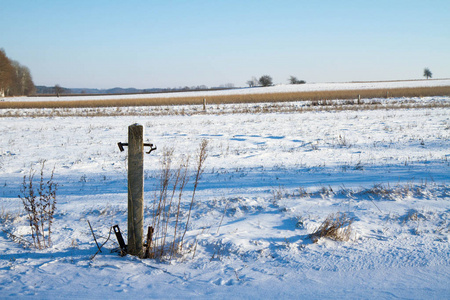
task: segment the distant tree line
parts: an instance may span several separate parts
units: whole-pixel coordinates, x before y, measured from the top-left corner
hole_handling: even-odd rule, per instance
[[[0,49],[0,96],[11,96],[30,95],[35,92],[35,88],[30,71],[27,67],[20,64],[19,62],[9,59],[3,49]]]
[[[273,85],[273,80],[271,76],[267,75],[263,75],[258,80],[257,78],[253,76],[251,80],[249,80],[246,82],[249,87],[253,87],[262,86],[264,87]],[[307,82],[303,80],[298,80],[295,76],[291,76],[288,80],[290,84],[304,84]]]
[[[257,78],[253,76],[252,79],[247,81],[246,83],[250,88],[253,87],[258,87],[262,86],[264,87],[271,86],[273,85],[273,81],[271,76],[267,75],[263,75],[258,80]],[[307,81],[296,79],[298,78],[294,76],[290,76],[288,80],[289,84],[305,84],[306,82]],[[427,79],[432,78],[433,75],[429,68],[425,68],[424,71],[423,76],[427,78]]]
[[[128,88],[122,88],[118,87],[109,89],[85,88],[70,88],[62,87],[58,84],[54,86],[43,86],[39,85],[35,86],[35,94],[40,96],[41,95],[54,95],[58,96],[63,95],[73,95],[77,94],[96,95],[107,95],[132,94],[160,93],[162,93],[193,91],[224,90],[225,89],[234,89],[235,87],[233,83],[228,83],[213,87],[209,87],[205,85],[191,86],[182,86],[175,88],[150,88],[146,89]]]
[[[252,77],[252,79],[246,82],[249,87],[253,87],[262,86],[264,87],[273,85],[273,80],[271,76],[267,75],[262,75],[258,80],[256,77]]]
[[[36,86],[35,94],[51,95],[70,94],[72,93],[71,89],[65,88],[58,85],[56,85],[52,87],[44,86]]]
[[[304,84],[307,82],[303,80],[298,80],[295,76],[290,76],[289,80],[290,84]]]

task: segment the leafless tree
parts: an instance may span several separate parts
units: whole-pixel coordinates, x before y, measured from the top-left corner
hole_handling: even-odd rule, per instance
[[[259,82],[257,78],[253,76],[252,79],[247,81],[246,84],[250,86],[248,87],[254,87],[259,85]]]
[[[6,55],[4,50],[0,48],[0,96],[4,97],[6,93],[7,94],[13,83],[13,74],[14,70],[12,65],[10,61]]]
[[[432,72],[428,69],[430,68],[426,68],[425,67],[423,76],[427,78],[427,79],[432,78]]]
[[[289,80],[290,84],[302,84],[307,83],[303,80],[299,80],[294,76],[290,76]]]
[[[19,62],[11,60],[7,57],[4,50],[0,48],[0,96],[8,96],[29,95],[35,92],[35,87],[33,82],[30,71],[27,67],[20,64]]]
[[[14,69],[14,77],[11,92],[12,95],[29,95],[34,93],[35,89],[34,83],[33,83],[30,71],[28,67],[22,65],[16,61],[12,61],[12,65]]]
[[[61,93],[62,93],[64,89],[58,84],[56,84],[54,88],[55,93],[57,97],[59,97]]]
[[[273,82],[272,77],[271,77],[268,75],[264,75],[260,77],[259,82],[263,87],[264,85],[264,87],[273,85]]]

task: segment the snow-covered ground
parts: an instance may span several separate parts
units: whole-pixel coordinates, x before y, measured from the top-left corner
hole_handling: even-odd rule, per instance
[[[442,108],[288,113],[189,114],[189,109],[196,111],[198,107],[186,107],[184,115],[100,117],[1,118],[0,169],[0,298],[110,298],[127,297],[160,298],[428,298],[447,298],[450,294],[450,185],[450,108]],[[173,147],[177,158],[189,154],[194,157],[203,138],[209,141],[206,167],[197,191],[185,248],[179,257],[171,260],[142,260],[131,256],[121,257],[110,250],[118,247],[114,236],[92,260],[97,249],[88,225],[89,220],[100,243],[105,241],[112,225],[119,224],[126,236],[127,204],[126,152],[120,153],[116,142],[127,142],[127,126],[138,122],[145,127],[145,138],[157,145],[158,150],[145,157],[145,221],[149,225],[163,148]],[[38,171],[41,160],[46,160],[46,177],[55,166],[55,180],[58,184],[57,205],[52,237],[53,246],[44,250],[25,248],[11,239],[9,233],[31,242],[30,231],[19,195],[24,175],[28,175],[31,167]],[[336,241],[324,238],[314,244],[309,237],[330,213],[345,213],[353,220],[350,241]],[[184,193],[182,207],[187,212],[193,189],[192,178]]]
[[[159,98],[194,97],[204,97],[220,95],[262,94],[273,93],[296,92],[324,91],[378,89],[408,88],[421,87],[427,87],[450,86],[450,79],[437,79],[435,80],[418,80],[367,82],[321,83],[311,83],[292,85],[287,85],[283,84],[267,87],[242,88],[225,90],[209,91],[186,92],[164,93],[141,94],[119,95],[85,96],[81,95],[77,96],[45,97],[24,97],[4,98],[3,101],[53,101],[76,100],[96,100],[119,99]]]

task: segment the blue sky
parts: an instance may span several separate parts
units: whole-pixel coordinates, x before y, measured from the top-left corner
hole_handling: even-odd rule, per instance
[[[450,1],[399,0],[357,1],[301,1],[237,1],[231,0],[191,1],[81,0],[74,1],[28,0],[1,0],[0,45],[11,59],[17,60],[30,68],[35,84],[93,88],[130,87],[144,88],[206,85],[210,87],[230,83],[244,87],[247,80],[267,74],[273,77],[274,83],[286,83],[290,75],[311,82],[331,82],[373,80],[421,79],[424,67],[429,67],[435,78],[450,78]]]

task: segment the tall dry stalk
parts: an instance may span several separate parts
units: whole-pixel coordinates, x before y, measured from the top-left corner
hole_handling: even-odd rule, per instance
[[[173,182],[172,186],[172,190],[169,202],[165,211],[164,222],[164,226],[162,234],[161,251],[161,256],[163,256],[165,251],[164,248],[166,244],[166,239],[168,231],[172,209],[172,205],[177,189],[180,189],[180,196],[182,193],[186,180],[187,172],[183,172],[183,168],[184,163],[181,162],[177,170],[173,172],[172,180]],[[174,240],[176,235],[176,226],[175,224],[174,235]],[[178,220],[178,213],[176,216],[176,225]],[[187,169],[188,164],[187,163],[185,168]],[[179,186],[181,184],[184,186]]]
[[[189,156],[188,156],[185,162],[180,164],[178,175],[179,173],[180,182],[178,196],[178,202],[176,211],[175,220],[173,239],[171,246],[170,253],[172,258],[176,253],[177,249],[179,248],[179,244],[177,242],[177,233],[180,216],[181,208],[181,201],[183,192],[185,187],[189,180],[187,175],[189,164]]]
[[[197,157],[194,186],[186,221],[182,220],[183,213],[181,204],[183,197],[183,193],[189,180],[189,156],[182,157],[177,168],[172,168],[174,157],[173,158],[174,149],[170,148],[164,149],[160,162],[161,169],[158,186],[155,195],[153,204],[152,221],[151,223],[154,230],[149,253],[149,257],[154,258],[161,258],[167,255],[172,258],[182,249],[183,241],[189,225],[197,187],[201,176],[204,170],[204,165],[207,155],[207,141],[203,140],[200,145]],[[173,234],[169,231],[173,230]]]
[[[40,237],[38,233],[40,228],[39,226],[37,208],[38,205],[34,190],[33,183],[35,172],[31,167],[28,177],[28,184],[27,181],[26,174],[23,178],[23,183],[21,189],[19,197],[22,201],[25,211],[27,212],[33,243],[38,249],[41,249],[41,244]]]
[[[199,149],[199,151],[197,157],[197,161],[196,174],[194,183],[194,187],[190,204],[188,214],[187,220],[185,225],[185,229],[180,241],[180,244],[182,248],[184,238],[187,231],[190,219],[194,201],[195,197],[196,190],[198,186],[199,181],[204,171],[204,163],[207,157],[207,152],[208,140],[204,139],[201,143]]]
[[[153,208],[152,226],[154,230],[153,237],[153,247],[152,249],[155,253],[160,247],[163,248],[164,244],[160,245],[157,243],[162,239],[158,238],[164,236],[163,228],[165,228],[164,223],[166,221],[166,213],[165,215],[167,197],[170,183],[171,183],[172,173],[171,166],[173,158],[174,148],[164,148],[162,156],[160,160],[161,170],[159,182],[159,186],[157,190],[158,194],[155,197]],[[163,249],[159,249],[162,251],[163,253]]]
[[[57,184],[53,182],[54,172],[54,167],[49,180],[45,181],[44,178],[44,173],[45,161],[41,162],[40,180],[36,195],[35,188],[33,184],[35,172],[31,167],[28,177],[25,175],[23,179],[23,183],[19,197],[21,199],[28,217],[33,243],[36,248],[41,249],[51,246],[51,239],[52,227],[56,205],[56,196]]]
[[[162,257],[166,254],[174,255],[177,249],[176,242],[181,210],[181,201],[183,192],[188,180],[189,157],[181,158],[178,168],[174,169],[172,168],[174,157],[174,148],[165,148],[160,161],[161,168],[159,182],[153,204],[152,225],[154,230],[152,240],[152,244],[150,257]],[[169,231],[172,225],[175,221],[173,236],[173,241],[167,242]],[[173,200],[178,196],[178,203],[174,209],[176,202]],[[174,214],[175,220],[173,221],[173,216]]]

